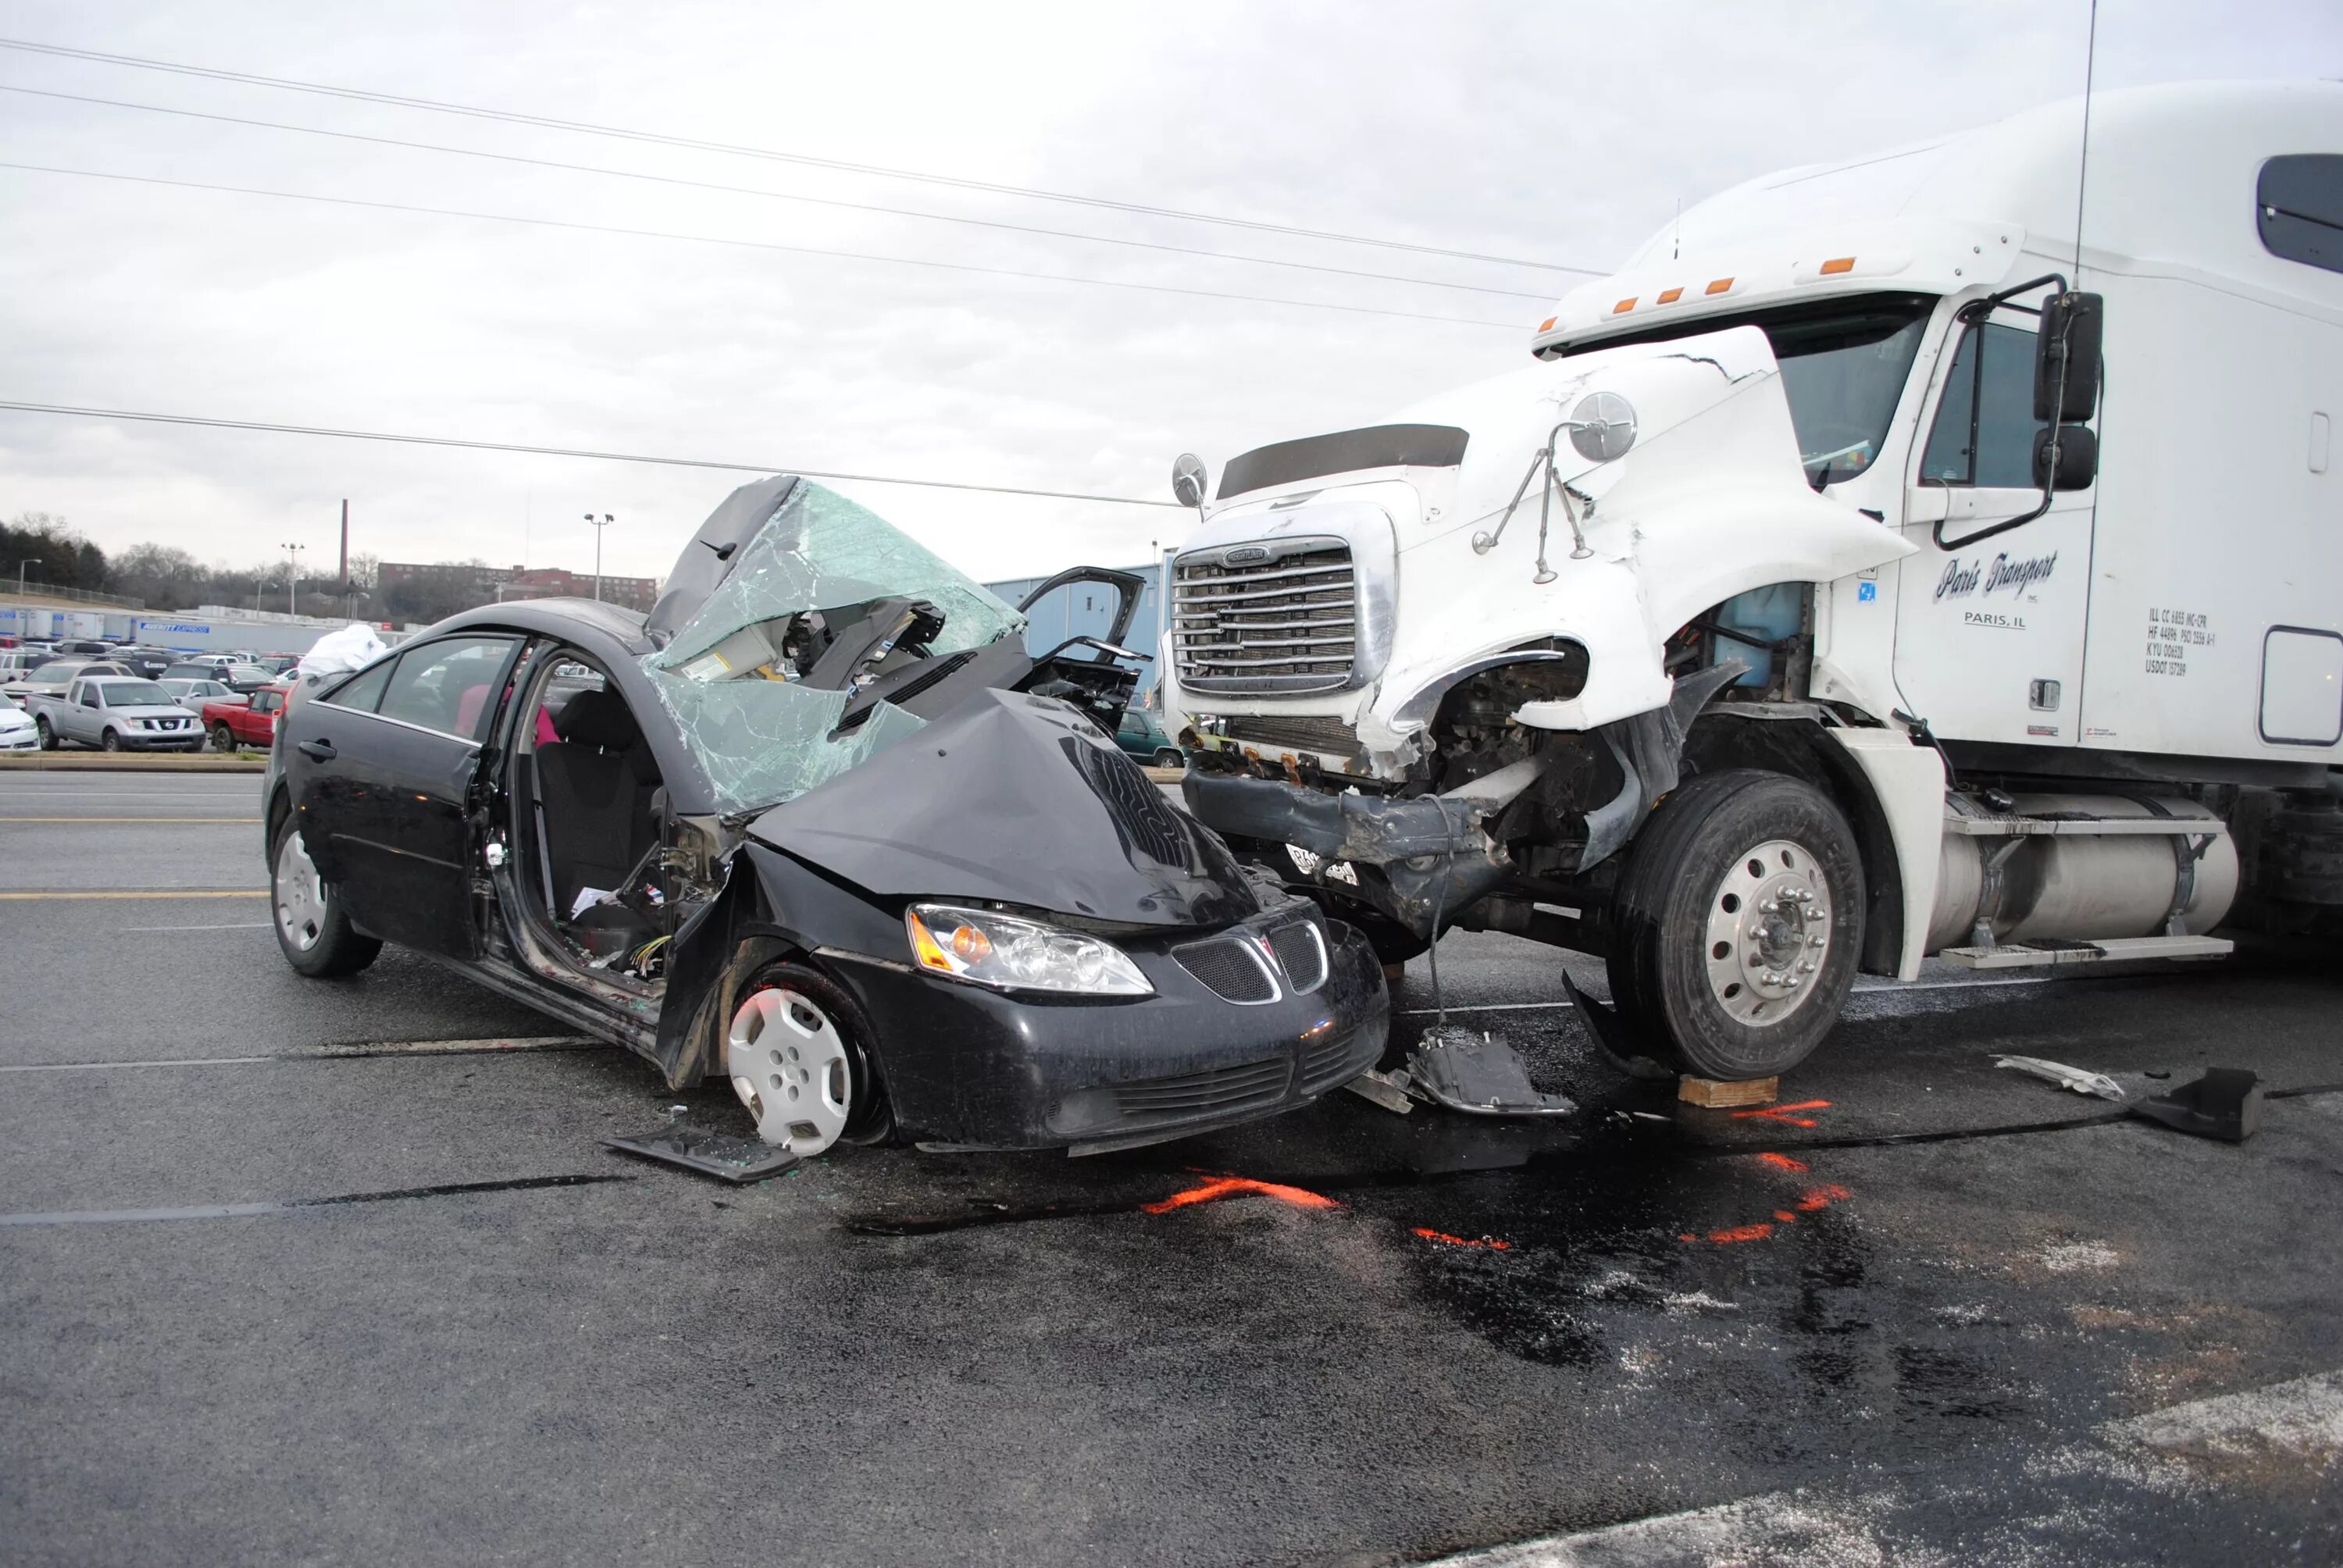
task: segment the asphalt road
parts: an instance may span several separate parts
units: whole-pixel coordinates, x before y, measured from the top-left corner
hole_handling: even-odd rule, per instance
[[[736,1117],[725,1090],[668,1096],[649,1069],[397,950],[350,981],[300,981],[266,928],[255,779],[38,773],[0,779],[0,1562],[1391,1563],[1491,1547],[1493,1563],[2343,1561],[2342,976],[2260,962],[2071,980],[1874,986],[1770,1116],[1696,1111],[1604,1066],[1561,991],[1557,954],[1505,937],[1451,938],[1440,966],[1452,1016],[1511,1039],[1581,1113],[1529,1128],[1426,1111],[1398,1118],[1351,1096],[1221,1136],[1093,1161],[850,1149],[737,1191],[605,1151],[601,1134]],[[1992,1065],[1996,1050],[2046,1056],[2111,1073],[2137,1092],[2219,1064],[2254,1069],[2273,1090],[2259,1136],[2239,1147],[2191,1140]],[[1404,1043],[1434,1000],[1422,960],[1394,990]],[[1225,1173],[1293,1189],[1155,1208]]]

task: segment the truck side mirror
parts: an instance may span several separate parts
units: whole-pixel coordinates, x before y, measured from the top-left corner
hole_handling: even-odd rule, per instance
[[[1175,461],[1172,475],[1172,487],[1175,498],[1182,506],[1200,509],[1206,498],[1209,486],[1209,475],[1205,465],[1192,453],[1183,453]]]
[[[2043,305],[2038,335],[2033,417],[2038,422],[2072,422],[2088,419],[2096,409],[2099,389],[2103,329],[2103,295],[2068,290],[2050,297]]]
[[[2041,428],[2036,434],[2032,465],[2035,483],[2047,493],[2086,489],[2095,481],[2097,467],[2096,433],[2086,425],[2066,424]],[[2056,445],[2054,473],[2052,442],[2055,430]]]

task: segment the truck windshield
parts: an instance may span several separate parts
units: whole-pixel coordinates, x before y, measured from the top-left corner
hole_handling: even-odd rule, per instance
[[[1586,353],[1639,343],[1661,342],[1754,324],[1765,333],[1782,370],[1783,385],[1809,483],[1816,489],[1865,473],[1877,457],[1936,298],[1925,295],[1875,295],[1736,315],[1694,318],[1654,330],[1574,346],[1569,353]]]

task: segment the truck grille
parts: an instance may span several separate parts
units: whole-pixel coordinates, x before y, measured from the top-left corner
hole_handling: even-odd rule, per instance
[[[1357,645],[1358,606],[1352,548],[1346,540],[1326,538],[1209,549],[1175,560],[1173,600],[1174,658],[1181,684],[1200,692],[1341,690],[1352,677]]]

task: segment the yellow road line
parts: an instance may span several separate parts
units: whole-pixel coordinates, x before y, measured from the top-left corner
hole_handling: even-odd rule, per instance
[[[161,817],[43,816],[0,816],[0,822],[32,823],[75,823],[111,824],[202,823],[257,824],[263,820],[258,818],[203,816]]]
[[[139,900],[222,899],[268,898],[268,890],[104,890],[84,891],[54,890],[34,891],[0,891],[0,900],[15,901],[39,900]]]

